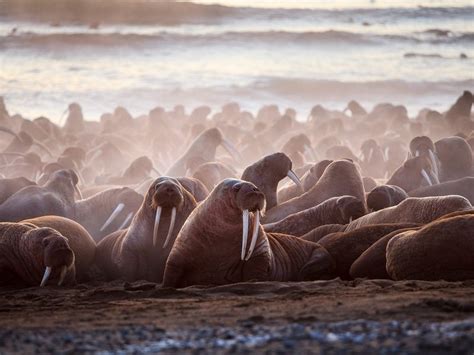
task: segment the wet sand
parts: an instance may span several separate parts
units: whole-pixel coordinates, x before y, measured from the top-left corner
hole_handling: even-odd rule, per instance
[[[190,287],[182,290],[164,289],[152,283],[138,282],[130,284],[121,282],[81,284],[73,288],[54,287],[21,289],[0,289],[0,352],[17,353],[45,352],[58,353],[134,353],[147,351],[184,352],[198,352],[204,349],[214,353],[245,352],[250,350],[273,353],[296,351],[303,353],[319,351],[345,353],[353,351],[399,353],[474,353],[474,281],[450,283],[444,282],[369,280],[344,281],[333,280],[301,283],[279,283],[275,282],[245,283],[216,287]]]

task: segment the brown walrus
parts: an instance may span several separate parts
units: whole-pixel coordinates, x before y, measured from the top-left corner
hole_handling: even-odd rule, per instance
[[[381,238],[364,251],[353,263],[350,268],[349,273],[351,278],[387,279],[391,279],[386,270],[386,247],[391,238],[400,233],[410,230],[415,230],[422,227],[413,227],[411,228],[404,228],[395,230]]]
[[[265,233],[259,221],[260,211],[264,208],[265,195],[253,184],[238,179],[226,179],[214,188],[209,196],[193,212],[185,223],[176,240],[167,262],[163,282],[164,287],[184,287],[197,284],[209,284],[218,285],[253,280],[266,280],[287,281],[310,280],[332,277],[333,263],[328,253],[316,243],[307,242],[295,237],[279,234]],[[249,229],[253,230],[249,237]]]
[[[227,140],[223,136],[220,130],[216,128],[211,128],[201,133],[191,144],[183,155],[170,167],[166,173],[169,176],[184,176],[186,172],[187,161],[195,157],[199,157],[203,162],[215,161],[216,148],[221,145],[235,158],[237,158],[239,154],[236,148]]]
[[[51,228],[57,231],[68,240],[68,244],[74,253],[75,257],[74,266],[75,264],[76,280],[79,281],[88,280],[88,272],[94,261],[96,249],[96,244],[85,228],[74,221],[60,216],[43,216],[23,221],[20,223],[29,223],[39,228],[46,227]]]
[[[275,207],[267,212],[263,222],[268,223],[272,223],[283,219],[291,214],[313,207],[326,200],[332,197],[347,195],[354,196],[365,203],[365,193],[361,176],[354,163],[346,160],[339,160],[331,163],[325,170],[318,182],[308,191],[302,195],[292,199]]]
[[[14,222],[45,215],[58,215],[68,217],[74,216],[74,197],[75,193],[81,196],[77,187],[78,181],[77,175],[71,170],[60,170],[52,173],[47,182],[44,186],[28,186],[18,191],[4,202],[0,207],[0,221],[10,221]]]
[[[241,179],[252,183],[261,191],[264,193],[266,202],[266,209],[269,210],[277,205],[277,190],[279,182],[286,177],[288,177],[297,185],[302,189],[300,180],[292,170],[292,161],[283,153],[280,152],[268,155],[246,168],[242,174]]]
[[[459,196],[442,196],[440,197],[429,197],[419,198],[411,197],[406,199],[396,206],[391,207],[367,214],[352,222],[344,229],[347,232],[372,224],[393,223],[413,223],[426,224],[450,212],[471,210],[473,207],[466,198]]]
[[[301,178],[301,183],[303,190],[302,191],[300,186],[296,184],[285,186],[278,190],[278,199],[279,203],[283,203],[308,191],[316,184],[322,175],[329,164],[333,162],[332,160],[323,160],[313,165],[308,171],[307,170]]]
[[[44,286],[49,282],[53,281],[58,284],[73,284],[75,280],[74,253],[69,246],[67,239],[54,229],[48,228],[38,228],[28,224],[8,223],[0,223],[0,285],[7,285],[30,286]]]
[[[226,178],[233,178],[237,175],[233,168],[224,164],[220,162],[209,162],[200,165],[193,171],[192,176],[202,182],[206,187],[210,191],[221,181]]]
[[[409,192],[422,186],[432,186],[435,182],[433,168],[429,158],[425,156],[419,156],[414,158],[409,159],[393,173],[386,183],[386,185],[394,185],[403,189],[404,191]]]
[[[318,244],[322,245],[329,253],[333,258],[336,264],[337,275],[344,279],[350,279],[349,270],[354,261],[366,250],[378,240],[394,230],[398,230],[410,227],[417,227],[417,224],[409,223],[394,223],[392,224],[383,224],[366,226],[350,232],[339,232],[328,235],[319,240]]]
[[[444,182],[436,185],[423,187],[417,189],[410,192],[409,195],[413,197],[442,196],[449,195],[459,195],[464,197],[468,199],[474,205],[474,177],[466,177],[461,179]]]
[[[387,273],[395,280],[415,279],[420,280],[436,280],[457,281],[469,279],[474,279],[474,215],[464,215],[440,220],[429,224],[417,231],[406,231],[391,238],[387,245],[386,255],[387,259]]]
[[[376,187],[370,191],[367,195],[367,206],[370,211],[377,211],[389,207],[397,205],[409,196],[401,187],[393,185],[382,185]]]
[[[305,210],[291,215],[277,222],[264,225],[265,232],[269,232],[287,234],[299,237],[322,225],[333,224],[346,224],[364,215],[365,211],[364,203],[355,197],[347,196],[335,197],[331,198],[314,207]]]
[[[143,279],[155,282],[161,282],[167,258],[176,237],[184,222],[197,204],[194,198],[180,183],[177,179],[166,177],[159,177],[150,187],[140,208],[134,217],[128,229],[113,233],[101,240],[97,247],[96,261],[110,279],[120,278],[130,281]]]
[[[313,242],[317,242],[326,236],[337,232],[343,232],[348,224],[326,224],[328,225],[324,225],[320,226],[301,236],[301,239],[307,240]]]

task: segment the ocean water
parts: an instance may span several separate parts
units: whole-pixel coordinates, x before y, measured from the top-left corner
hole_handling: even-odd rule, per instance
[[[119,105],[127,107],[133,115],[147,113],[152,107],[161,106],[169,109],[178,104],[184,104],[188,110],[203,103],[216,109],[230,101],[239,102],[244,109],[255,111],[264,104],[278,104],[281,108],[292,107],[298,111],[299,118],[304,119],[312,105],[319,104],[332,109],[343,109],[348,100],[357,99],[368,108],[380,101],[405,104],[413,116],[420,108],[429,107],[444,111],[465,89],[474,90],[474,1],[248,1],[244,0],[181,2],[114,0],[106,1],[84,0],[0,0],[0,95],[4,96],[9,111],[31,118],[44,115],[57,122],[70,101],[80,103],[87,119],[94,120]]]

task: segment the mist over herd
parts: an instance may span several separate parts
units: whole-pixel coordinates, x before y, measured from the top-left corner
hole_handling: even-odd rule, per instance
[[[473,99],[472,93],[466,90],[444,113],[425,108],[411,118],[404,106],[383,102],[369,109],[352,100],[342,112],[315,105],[304,120],[294,109],[268,105],[254,113],[242,110],[234,101],[213,112],[210,107],[200,106],[190,111],[181,105],[167,111],[158,105],[145,115],[134,117],[123,106],[102,115],[99,121],[87,121],[78,102],[69,104],[63,124],[56,124],[47,116],[30,120],[9,112],[3,98],[0,103],[1,178],[0,183],[0,281],[2,285],[19,287],[61,285],[121,279],[127,281],[145,280],[176,288],[198,285],[219,285],[248,281],[304,281],[330,279],[376,278],[455,281],[474,278],[474,170],[473,166],[474,124],[471,114]]]

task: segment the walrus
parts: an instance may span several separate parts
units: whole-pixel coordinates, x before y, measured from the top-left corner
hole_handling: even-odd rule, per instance
[[[387,180],[386,185],[394,185],[403,189],[404,191],[409,192],[422,186],[430,186],[435,184],[434,172],[429,158],[425,156],[420,156],[409,159],[393,173],[391,177]]]
[[[183,224],[197,204],[193,196],[180,183],[177,179],[169,177],[159,177],[150,187],[139,210],[135,215],[128,229],[108,235],[98,243],[96,261],[110,279],[120,278],[129,281],[133,281],[142,279],[154,282],[162,282],[166,260],[174,243],[176,237]]]
[[[201,133],[191,144],[183,155],[170,167],[166,173],[167,176],[185,176],[186,172],[186,165],[188,160],[194,157],[199,157],[205,162],[215,161],[216,148],[221,145],[236,159],[238,159],[239,154],[237,149],[233,145],[233,144],[224,138],[220,130],[216,128],[211,128]]]
[[[442,182],[459,179],[467,176],[471,176],[473,167],[473,156],[471,148],[465,139],[455,136],[441,139],[435,142],[435,150],[440,162],[440,181]]]
[[[412,197],[443,196],[450,195],[458,195],[462,196],[466,198],[474,205],[474,177],[465,177],[460,179],[444,182],[436,185],[430,186],[421,187],[417,189],[410,192],[409,195]]]
[[[403,232],[391,238],[387,245],[386,255],[387,261],[387,273],[395,280],[405,280],[409,279],[422,280],[435,280],[458,281],[469,279],[474,279],[474,215],[464,215],[440,220],[429,224],[417,231],[409,231]]]
[[[4,286],[8,285],[21,286],[44,286],[53,282],[59,285],[70,285],[75,283],[74,254],[68,243],[68,240],[57,231],[51,228],[38,228],[28,224],[8,223],[0,223],[0,284]]]
[[[386,208],[363,216],[347,225],[345,229],[346,233],[362,227],[373,224],[392,223],[403,223],[401,222],[426,224],[450,212],[471,210],[473,207],[467,199],[461,196],[452,195],[454,196],[426,197],[421,198],[413,197],[409,197],[396,206]]]
[[[356,219],[365,214],[365,207],[364,203],[355,197],[346,195],[347,196],[335,197],[331,198],[314,207],[290,215],[280,221],[264,225],[265,232],[273,232],[291,235],[299,237],[322,225],[333,224],[346,224]]]
[[[367,194],[367,206],[370,211],[377,211],[389,207],[397,205],[402,201],[408,197],[408,195],[401,187],[393,185],[382,185],[376,187]]]
[[[131,222],[133,217],[140,207],[143,201],[143,197],[132,189],[127,187],[121,187],[117,188],[112,188],[95,194],[89,198],[80,200],[75,202],[74,215],[71,219],[81,224],[90,234],[95,241],[98,242],[113,231],[120,230],[128,227]]]
[[[301,178],[301,185],[303,189],[297,184],[293,184],[285,186],[278,190],[277,195],[279,203],[283,203],[308,191],[315,185],[322,175],[329,164],[333,162],[332,160],[322,160],[315,164],[307,171],[304,174]]]
[[[328,235],[318,241],[318,244],[322,245],[327,250],[334,260],[336,264],[337,275],[343,279],[350,279],[349,270],[354,261],[366,250],[377,241],[381,238],[395,230],[399,230],[409,227],[417,227],[419,224],[407,223],[395,223],[391,224],[382,224],[365,226],[349,232],[339,232]]]
[[[152,171],[156,173],[158,176],[162,174],[153,166],[151,159],[146,156],[141,156],[130,163],[121,176],[110,177],[106,182],[108,184],[115,184],[120,185],[140,183],[144,180],[147,179]]]
[[[302,236],[301,235],[301,239],[306,240],[313,242],[317,242],[316,243],[324,237],[331,234],[344,231],[347,225],[348,224],[327,224],[315,228]]]
[[[360,161],[360,165],[362,169],[363,174],[375,178],[382,178],[385,176],[386,168],[386,163],[384,153],[382,149],[374,139],[368,139],[362,143],[360,150],[362,151],[359,157]]]
[[[89,277],[88,272],[95,259],[96,244],[87,230],[78,223],[67,218],[56,216],[44,216],[22,221],[20,222],[31,224],[39,228],[46,227],[51,228],[57,231],[68,240],[69,246],[75,255],[74,261],[76,281],[86,281]]]
[[[288,177],[297,185],[302,189],[302,186],[300,180],[292,170],[292,163],[286,154],[279,152],[266,156],[248,167],[243,171],[241,179],[253,183],[258,189],[264,193],[266,202],[266,209],[268,210],[277,205],[277,192],[278,184],[283,178]]]
[[[236,172],[230,167],[222,163],[218,162],[210,162],[199,165],[194,171],[192,177],[197,179],[203,183],[210,192],[218,183],[226,178],[232,178],[236,177]]]
[[[325,170],[318,182],[308,191],[302,195],[276,206],[267,212],[264,218],[264,223],[272,223],[283,219],[289,215],[315,206],[329,198],[338,196],[349,195],[354,196],[365,203],[365,193],[361,176],[354,163],[346,160],[339,160],[331,163]]]
[[[265,196],[254,184],[236,179],[226,179],[214,188],[208,197],[191,214],[178,235],[167,262],[163,282],[163,287],[185,287],[190,285],[205,284],[219,285],[252,280],[296,281],[303,280],[312,280],[331,277],[334,265],[328,253],[317,244],[301,240],[295,237],[279,234],[266,233],[260,223],[260,215],[265,203]]]
[[[5,201],[0,207],[0,221],[8,221],[15,222],[30,218],[46,215],[57,215],[71,218],[74,214],[75,192],[81,197],[79,189],[77,188],[78,176],[71,170],[60,170],[52,173],[44,186],[28,186],[18,191]]]
[[[31,181],[26,178],[22,177],[18,177],[16,178],[0,179],[0,205],[7,200],[7,199],[18,191],[25,187],[30,186],[36,185],[35,182]]]
[[[434,183],[439,183],[439,161],[435,153],[435,146],[433,142],[429,137],[425,136],[417,136],[410,141],[409,148],[410,149],[409,154],[410,158],[415,157],[421,156],[425,156],[429,158],[431,163],[431,167],[433,168],[433,173]]]
[[[391,238],[400,233],[407,231],[420,229],[422,227],[413,227],[409,228],[403,228],[394,230],[381,238],[374,243],[361,254],[352,264],[349,271],[350,277],[354,279],[358,278],[379,279],[391,279],[386,270],[386,247]]]
[[[179,177],[176,178],[183,187],[195,198],[196,202],[200,202],[205,199],[209,195],[209,191],[203,183],[199,179],[190,177]],[[152,179],[148,179],[141,184],[135,188],[136,192],[144,196],[146,195],[151,185],[156,181]]]

